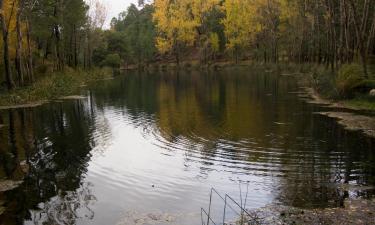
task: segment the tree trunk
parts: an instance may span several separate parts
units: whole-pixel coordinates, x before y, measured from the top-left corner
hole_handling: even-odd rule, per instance
[[[53,35],[55,43],[55,51],[56,69],[59,70],[63,70],[64,65],[64,61],[62,52],[61,43],[62,35],[61,30],[62,18],[63,16],[61,11],[63,6],[63,0],[56,0],[55,7],[54,16],[56,20],[56,21],[53,28]]]
[[[77,32],[75,24],[74,27],[74,67],[76,68],[78,65],[77,48]]]
[[[3,56],[5,71],[5,76],[8,90],[10,90],[14,88],[15,86],[12,76],[11,67],[10,68],[9,49],[8,29],[8,27],[6,23],[4,14],[1,11],[0,16],[0,18],[2,27],[3,41]],[[3,8],[3,0],[0,0],[0,6],[2,10]]]
[[[28,51],[27,55],[28,61],[28,68],[29,82],[33,83],[34,81],[33,61],[32,58],[31,44],[31,40],[30,33],[31,33],[30,28],[30,23],[28,17],[26,20],[27,39],[27,45]]]
[[[361,26],[358,21],[358,16],[357,9],[353,0],[350,1],[351,8],[353,12],[352,14],[353,18],[354,26],[357,38],[357,44],[359,48],[360,54],[360,56],[364,72],[365,78],[368,78],[367,65],[367,51],[365,43],[366,42],[365,37],[365,32],[368,18],[368,14],[369,2],[365,0],[364,5],[364,9],[362,21],[362,22]]]
[[[16,56],[15,63],[16,69],[18,76],[19,82],[19,86],[23,86],[24,84],[24,79],[22,67],[22,38],[21,25],[22,5],[22,1],[19,2],[19,7],[17,11],[16,24],[17,39],[16,52]]]

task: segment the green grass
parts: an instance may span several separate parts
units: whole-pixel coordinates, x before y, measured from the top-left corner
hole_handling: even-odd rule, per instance
[[[334,74],[331,70],[326,68],[323,66],[306,64],[300,65],[294,65],[292,64],[281,69],[284,71],[299,71],[303,73],[309,71],[304,75],[311,75],[309,76],[301,76],[301,79],[307,79],[303,84],[311,85],[319,95],[320,97],[342,103],[345,107],[363,110],[375,110],[375,97],[369,96],[368,91],[375,88],[375,82],[374,75],[370,74],[370,79],[366,79],[362,78],[360,73],[361,67],[356,64],[348,65],[342,67],[338,74]]]
[[[352,99],[346,100],[343,101],[344,104],[349,106],[349,107],[366,110],[375,110],[375,99],[374,97],[366,96],[358,96]]]
[[[37,80],[33,85],[16,89],[10,92],[4,91],[0,95],[0,106],[7,106],[32,103],[49,100],[58,98],[64,96],[76,94],[78,93],[81,86],[93,81],[104,79],[112,76],[112,72],[107,69],[95,69],[87,71],[67,69],[67,70],[63,72],[59,72],[44,76],[44,77]]]

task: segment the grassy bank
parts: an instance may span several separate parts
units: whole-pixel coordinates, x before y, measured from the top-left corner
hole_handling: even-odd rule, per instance
[[[80,88],[86,84],[94,81],[109,78],[113,76],[111,70],[105,69],[95,69],[86,71],[78,70],[67,69],[63,72],[57,72],[50,75],[46,75],[40,78],[33,84],[29,86],[18,88],[10,92],[3,90],[0,94],[0,106],[12,106],[17,105],[34,103],[56,99],[63,96],[73,95],[78,93]]]
[[[358,97],[351,99],[342,101],[344,105],[345,105],[351,108],[367,110],[375,111],[375,98],[370,98],[366,96],[358,96]]]
[[[370,90],[375,89],[375,74],[371,70],[367,77],[365,77],[362,71],[362,67],[357,64],[351,64],[349,65],[343,65],[339,70],[334,73],[322,66],[314,66],[310,68],[309,77],[311,82],[310,83],[316,94],[323,99],[329,100],[340,105],[345,108],[364,110],[375,110],[375,96],[370,96]]]

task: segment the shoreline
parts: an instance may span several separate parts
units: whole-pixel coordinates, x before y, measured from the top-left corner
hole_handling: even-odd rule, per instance
[[[372,224],[375,219],[375,198],[369,199],[358,198],[354,199],[346,199],[344,202],[342,207],[324,208],[306,209],[288,206],[278,205],[272,205],[248,211],[251,217],[249,220],[250,224],[264,224],[269,225],[280,224],[304,224],[308,225],[323,224],[339,225],[346,224],[355,224],[359,225]]]
[[[375,117],[360,114],[359,112],[366,111],[375,112],[370,109],[350,106],[340,101],[336,101],[322,98],[312,87],[300,87],[304,90],[297,95],[307,103],[312,104],[320,105],[324,107],[329,109],[329,111],[320,112],[316,112],[315,114],[329,117],[330,118],[336,119],[337,123],[344,127],[344,129],[351,131],[360,131],[368,137],[375,138]],[[353,112],[343,112],[339,110],[348,110]]]
[[[308,97],[312,99],[308,100],[305,101],[312,104],[316,104],[323,105],[328,108],[344,109],[356,111],[368,111],[375,112],[375,111],[367,107],[363,107],[357,106],[357,107],[349,105],[345,101],[328,99],[321,97],[319,94],[314,88],[310,87],[301,87],[303,91],[301,92],[303,93],[298,95],[302,98]]]
[[[66,100],[83,99],[87,97],[79,95],[79,93],[82,87],[86,87],[90,83],[113,79],[113,74],[102,69],[96,69],[98,70],[84,71],[69,71],[59,74],[54,74],[50,77],[36,81],[33,85],[11,91],[12,92],[5,92],[0,94],[0,110],[23,108],[30,108],[40,106],[49,102]]]

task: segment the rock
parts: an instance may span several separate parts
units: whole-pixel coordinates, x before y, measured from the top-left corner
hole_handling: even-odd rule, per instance
[[[0,181],[0,192],[3,192],[17,188],[23,181],[19,181],[7,180],[4,180]]]
[[[370,96],[375,97],[375,89],[371,89],[373,90],[370,90],[369,94]]]
[[[24,172],[26,175],[29,171],[29,166],[26,161],[27,160],[24,160],[20,162],[20,167],[23,173]]]

